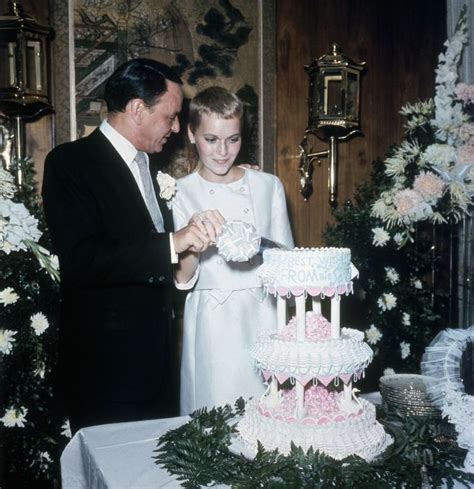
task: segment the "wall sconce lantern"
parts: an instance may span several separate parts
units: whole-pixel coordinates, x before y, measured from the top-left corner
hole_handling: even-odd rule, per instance
[[[24,120],[36,118],[52,110],[49,93],[50,41],[53,35],[52,28],[38,24],[35,19],[25,13],[19,1],[9,0],[8,5],[8,11],[0,16],[0,113],[3,117],[15,119],[15,146],[16,160],[24,158]]]
[[[313,192],[311,178],[313,169],[312,162],[322,157],[328,157],[330,162],[328,185],[331,205],[336,205],[337,189],[337,141],[347,139],[356,134],[361,134],[359,117],[360,111],[360,74],[366,63],[357,63],[342,54],[338,45],[334,42],[331,47],[331,54],[323,55],[304,67],[310,78],[308,106],[309,118],[305,136],[300,146],[300,168],[301,193],[306,201]],[[312,153],[308,148],[307,134],[313,134],[323,141],[329,142],[329,150]]]

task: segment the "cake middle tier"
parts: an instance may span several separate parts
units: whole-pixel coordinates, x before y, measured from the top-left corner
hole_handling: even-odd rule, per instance
[[[266,381],[273,374],[281,383],[290,378],[294,378],[304,385],[312,379],[316,378],[326,386],[336,377],[340,377],[345,384],[350,381],[352,376],[360,377],[367,366],[371,363],[373,356],[373,351],[364,341],[364,334],[356,329],[342,328],[340,337],[336,339],[331,338],[300,341],[292,339],[286,339],[277,333],[262,333],[251,350],[251,356],[255,361],[257,368],[261,370]]]

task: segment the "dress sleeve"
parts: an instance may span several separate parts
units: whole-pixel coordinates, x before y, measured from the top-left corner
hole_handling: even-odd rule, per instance
[[[288,214],[284,188],[281,182],[278,178],[275,178],[275,184],[272,198],[271,215],[271,220],[272,236],[275,241],[284,244],[290,248],[294,247],[294,243],[290,224]]]
[[[180,186],[178,181],[178,188],[176,196],[173,200],[172,207],[173,218],[174,224],[174,228],[176,231],[187,225],[189,221],[190,217],[185,210],[184,202],[184,198],[185,190]],[[179,290],[189,290],[193,288],[197,281],[199,277],[199,270],[200,268],[199,265],[193,275],[188,282],[184,283],[178,283],[175,278],[174,281],[175,287]]]

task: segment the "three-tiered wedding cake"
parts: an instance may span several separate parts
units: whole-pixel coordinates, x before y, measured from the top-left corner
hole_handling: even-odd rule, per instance
[[[352,383],[361,377],[372,360],[373,352],[365,342],[363,333],[354,329],[340,328],[340,299],[342,295],[352,293],[352,280],[358,272],[351,263],[350,249],[338,248],[317,248],[288,250],[274,249],[265,250],[262,265],[259,271],[264,287],[268,293],[276,295],[278,316],[276,331],[268,331],[260,335],[251,353],[268,386],[263,398],[250,400],[246,405],[245,414],[238,426],[240,437],[255,451],[258,439],[266,449],[277,449],[282,453],[289,453],[292,442],[306,450],[311,446],[337,459],[354,454],[370,461],[384,450],[391,440],[375,417],[375,407],[367,401],[356,397]],[[330,298],[331,323],[321,314],[321,299]],[[296,315],[287,323],[287,299],[295,297]],[[307,296],[311,296],[312,310],[306,311]]]

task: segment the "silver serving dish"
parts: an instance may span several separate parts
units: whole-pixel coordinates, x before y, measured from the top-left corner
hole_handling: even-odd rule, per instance
[[[396,409],[406,416],[421,416],[435,418],[441,418],[441,413],[429,399],[427,387],[437,381],[434,378],[415,374],[396,374],[381,377],[379,383],[380,391],[383,402],[390,408]]]

